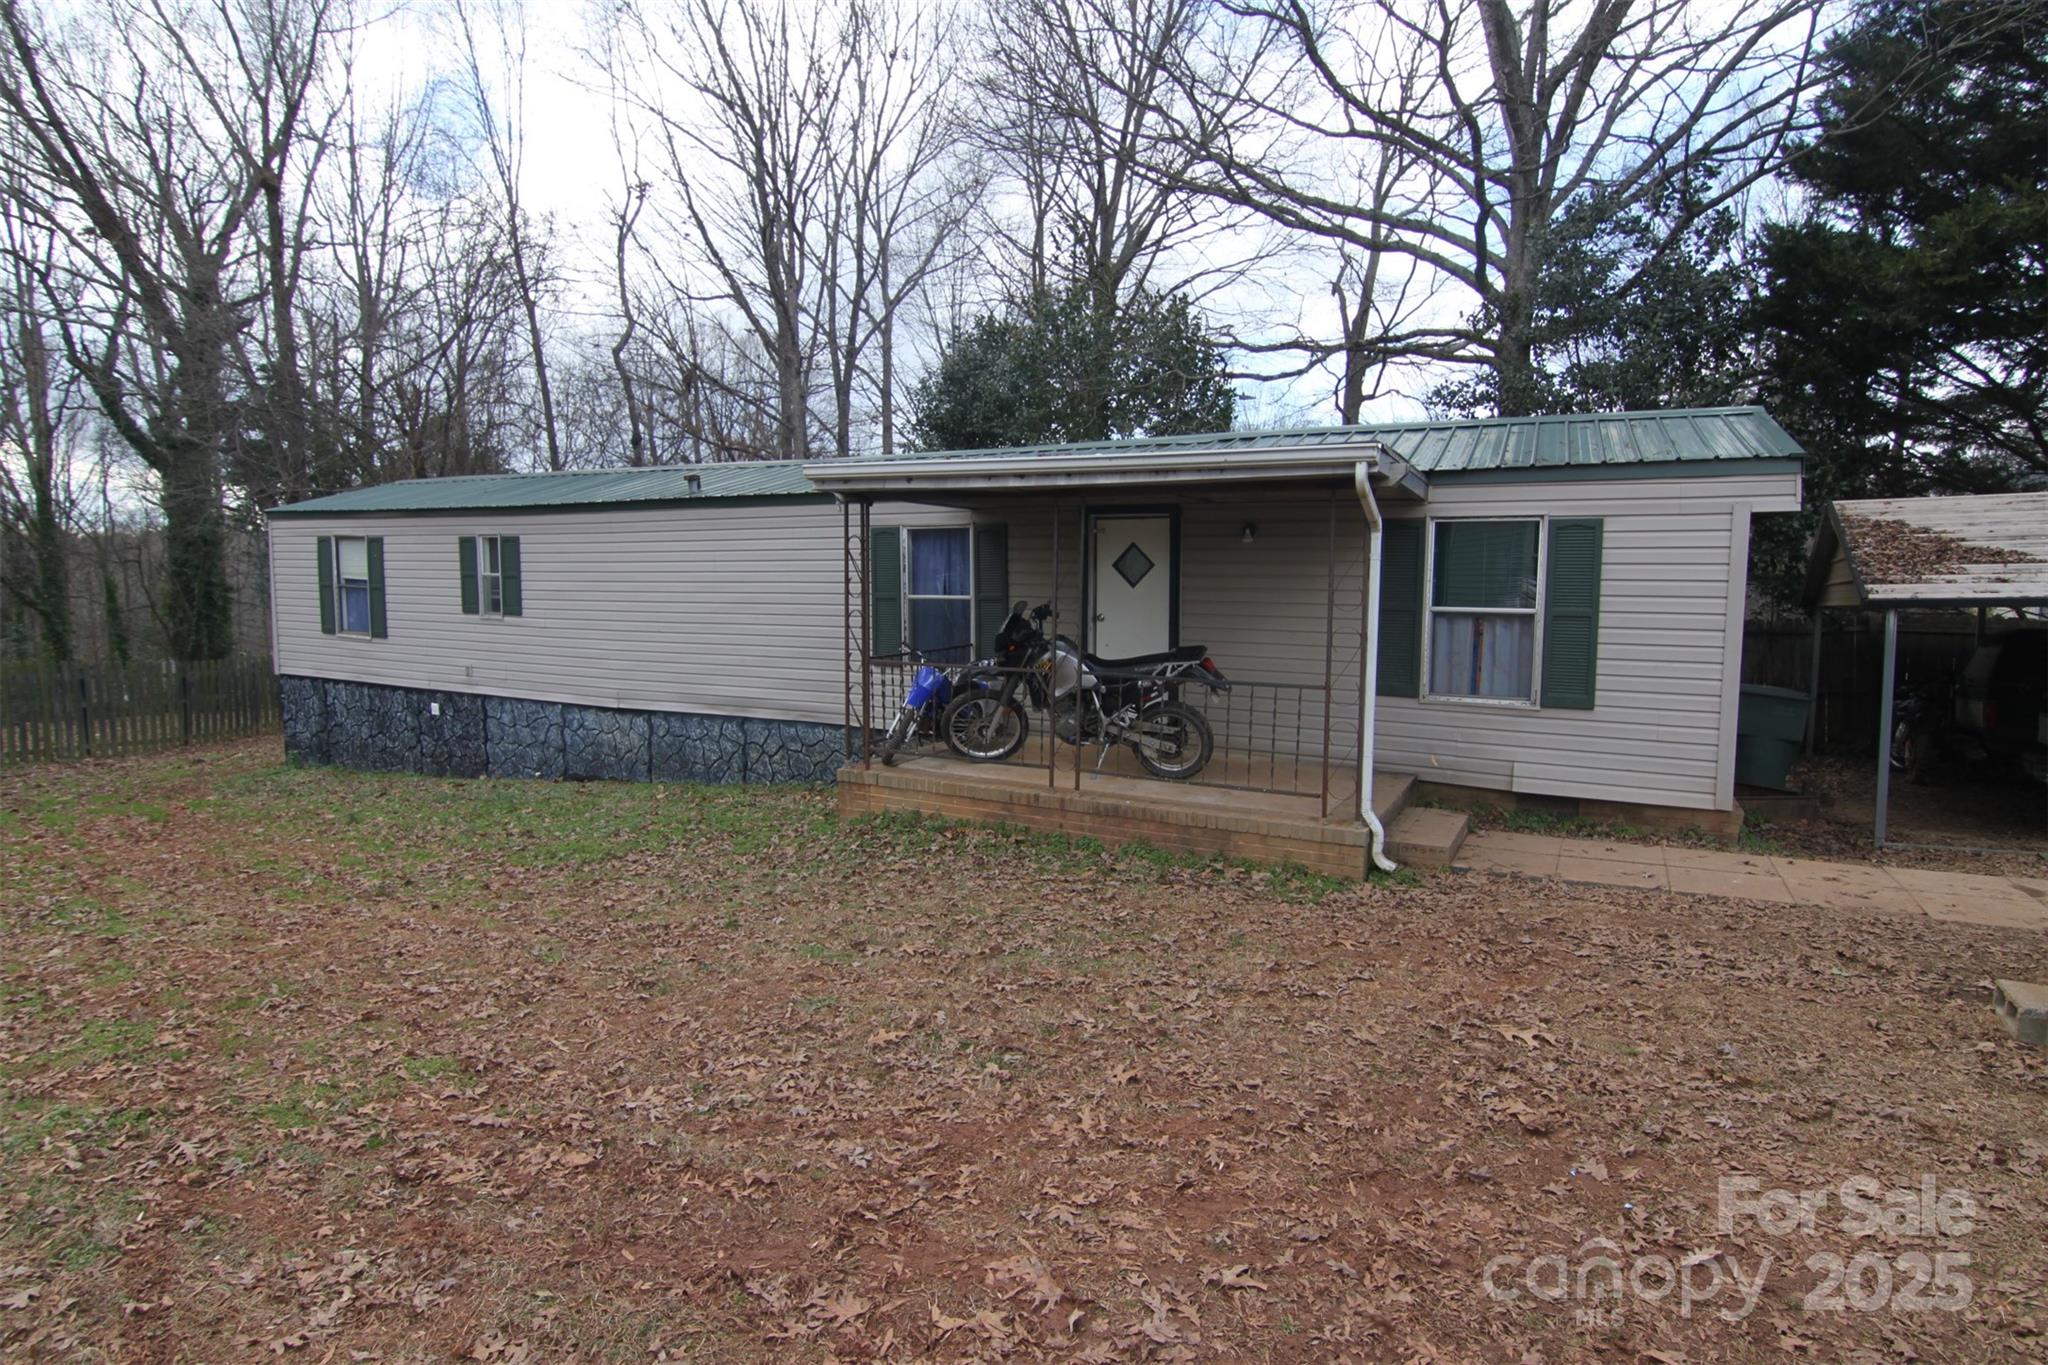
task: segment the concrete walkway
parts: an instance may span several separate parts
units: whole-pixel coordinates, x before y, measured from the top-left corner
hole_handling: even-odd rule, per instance
[[[2002,927],[2048,929],[2048,879],[1980,875],[1956,872],[1817,861],[1728,851],[1635,844],[1495,831],[1469,835],[1454,861],[1458,868],[1553,877],[1572,882],[1636,887],[1773,902],[1926,915],[1936,919]]]

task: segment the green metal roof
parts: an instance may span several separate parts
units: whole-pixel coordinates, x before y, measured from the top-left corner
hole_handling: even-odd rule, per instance
[[[1375,440],[1423,474],[1584,465],[1658,464],[1679,461],[1801,457],[1804,449],[1759,406],[1331,426],[1162,437],[1000,449],[909,452],[891,458],[968,458],[1000,455],[1011,458],[1034,455],[1215,453],[1355,444]]]
[[[1719,408],[1317,427],[1204,434],[1000,449],[904,452],[891,459],[927,459],[1084,454],[1191,454],[1352,445],[1375,440],[1424,475],[1478,471],[1636,465],[1800,457],[1803,449],[1760,407]],[[272,516],[550,509],[718,499],[819,496],[800,461],[745,462],[419,479],[366,487],[272,509]]]
[[[274,508],[270,515],[445,512],[471,510],[532,510],[741,498],[819,496],[804,477],[802,461],[755,461],[523,474],[448,476],[379,484]]]

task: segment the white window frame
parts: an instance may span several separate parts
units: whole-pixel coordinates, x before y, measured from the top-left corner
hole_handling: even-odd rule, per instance
[[[1548,514],[1514,516],[1490,514],[1465,516],[1432,516],[1425,520],[1424,603],[1420,657],[1419,697],[1423,701],[1436,704],[1516,710],[1540,710],[1542,686],[1544,612],[1547,594]],[[1437,531],[1439,523],[1534,523],[1537,531],[1537,550],[1535,572],[1535,602],[1531,608],[1439,608],[1434,604]],[[1446,615],[1471,616],[1524,615],[1533,617],[1531,682],[1529,698],[1497,698],[1435,693],[1430,690],[1434,619],[1439,612]]]
[[[371,538],[367,536],[334,536],[332,540],[335,635],[361,639],[373,638],[374,627],[368,546]],[[350,583],[359,583],[364,590],[365,612],[363,629],[356,630],[349,627],[347,613],[347,588]],[[349,541],[362,545],[364,578],[350,579],[343,575],[343,545]]]
[[[477,539],[477,574],[478,616],[486,618],[503,618],[502,559],[501,537],[497,534],[478,534]],[[493,608],[488,585],[496,585],[497,605]],[[494,571],[489,566],[494,554],[498,560],[498,568]]]
[[[903,628],[906,650],[923,650],[928,647],[915,639],[913,603],[923,601],[964,601],[967,605],[968,639],[963,642],[970,660],[975,653],[974,629],[975,577],[974,554],[974,527],[969,524],[964,526],[957,525],[902,528],[905,538],[901,567],[904,605]],[[968,592],[964,595],[952,594],[913,593],[915,545],[918,536],[928,533],[958,532],[964,530],[968,538],[967,564],[969,572]]]

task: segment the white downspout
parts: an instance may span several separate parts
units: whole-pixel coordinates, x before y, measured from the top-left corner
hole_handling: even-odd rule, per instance
[[[1362,694],[1360,726],[1359,791],[1360,816],[1370,832],[1370,861],[1383,872],[1395,872],[1398,866],[1385,853],[1386,833],[1373,807],[1372,796],[1374,767],[1377,677],[1377,638],[1379,626],[1379,585],[1382,551],[1382,517],[1370,485],[1373,463],[1361,460],[1354,468],[1355,489],[1367,524],[1367,579],[1362,588],[1365,594],[1365,635],[1361,643]]]

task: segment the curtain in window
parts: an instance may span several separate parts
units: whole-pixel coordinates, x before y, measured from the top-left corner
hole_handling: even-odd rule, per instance
[[[910,594],[914,596],[967,596],[970,591],[970,530],[964,527],[930,530],[914,530],[911,535]]]
[[[369,634],[371,626],[368,544],[363,538],[338,538],[336,542],[340,586],[341,630],[348,633]]]
[[[930,599],[911,599],[910,606],[911,643],[913,647],[938,660],[951,661],[967,661],[972,655],[971,601],[964,599],[934,598]]]
[[[973,655],[973,633],[970,566],[971,538],[970,528],[915,529],[910,533],[909,596],[908,606],[910,646],[938,660],[965,661]]]
[[[1525,700],[1533,696],[1534,616],[1438,613],[1433,618],[1430,658],[1430,691],[1433,695]]]

